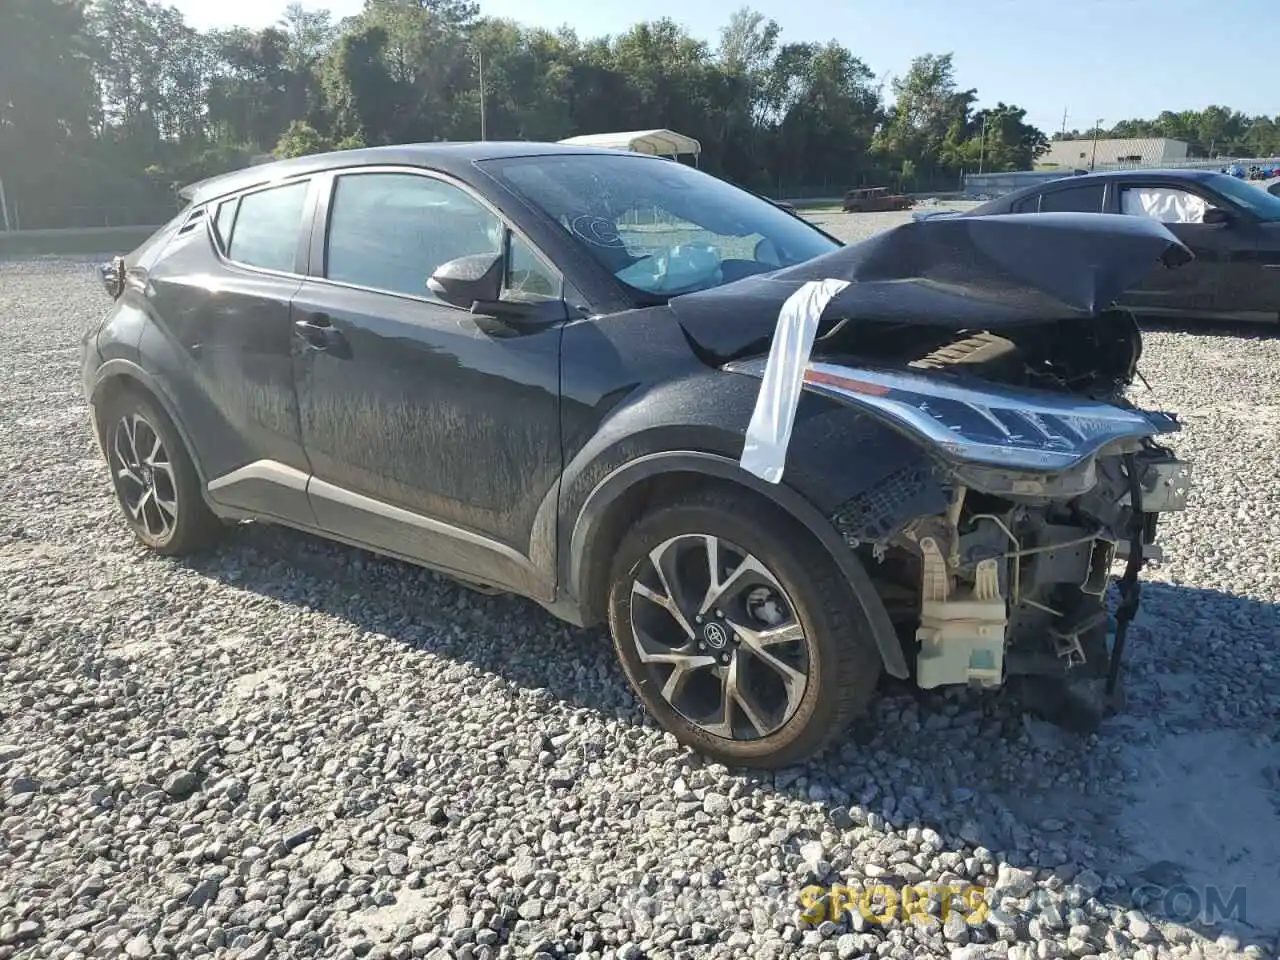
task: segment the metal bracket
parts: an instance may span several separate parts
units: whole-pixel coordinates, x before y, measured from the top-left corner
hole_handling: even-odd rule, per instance
[[[1141,473],[1142,503],[1144,512],[1168,512],[1186,509],[1191,483],[1191,464],[1185,461],[1168,460],[1147,463]]]

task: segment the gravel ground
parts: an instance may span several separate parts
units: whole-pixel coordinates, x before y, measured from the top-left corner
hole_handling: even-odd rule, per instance
[[[1084,740],[1023,716],[1008,696],[888,695],[819,763],[766,777],[731,773],[685,752],[639,712],[601,632],[572,630],[520,599],[477,595],[421,570],[281,530],[243,525],[211,556],[183,564],[146,555],[118,521],[77,388],[78,335],[106,307],[86,261],[29,258],[0,264],[0,957],[595,957],[1037,958],[1274,956],[1280,923],[1280,569],[1280,341],[1261,330],[1164,329],[1151,333],[1142,370],[1156,392],[1144,401],[1182,411],[1187,427],[1178,447],[1198,462],[1193,507],[1166,525],[1166,562],[1150,571],[1144,610],[1132,631],[1127,710]],[[993,908],[980,917],[936,894],[905,919],[868,923],[858,910],[815,926],[799,913],[806,884],[983,884]],[[825,225],[853,237],[903,217],[829,215]]]

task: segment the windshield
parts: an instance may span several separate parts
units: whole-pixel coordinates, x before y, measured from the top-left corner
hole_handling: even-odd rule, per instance
[[[715,287],[745,277],[801,263],[837,248],[840,243],[771,203],[698,170],[670,161],[622,153],[551,155],[484,161],[484,169],[559,223],[571,237],[620,282],[648,297],[659,298]]]
[[[1211,186],[1216,190],[1263,221],[1280,221],[1280,199],[1261,188],[1250,183],[1225,174],[1217,174],[1212,179]]]

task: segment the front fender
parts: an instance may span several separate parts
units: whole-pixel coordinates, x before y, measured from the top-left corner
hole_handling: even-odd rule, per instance
[[[772,485],[743,470],[735,459],[711,452],[691,450],[670,450],[643,455],[614,469],[591,490],[576,517],[568,541],[566,583],[572,596],[586,601],[597,537],[601,535],[614,506],[636,485],[661,475],[692,474],[724,481],[753,490],[779,506],[804,527],[822,544],[849,584],[873,634],[887,671],[895,677],[906,678],[909,672],[899,641],[884,605],[863,565],[829,520],[800,494],[786,485]]]
[[[640,391],[614,408],[565,465],[559,497],[561,544],[567,543],[587,497],[604,478],[623,465],[652,454],[680,450],[693,450],[717,455],[737,465],[760,386],[757,376],[707,368],[701,372]],[[764,484],[763,490],[791,489],[825,516],[830,516],[851,498],[876,488],[895,475],[928,459],[919,444],[873,415],[824,396],[805,391],[798,404],[781,485]]]

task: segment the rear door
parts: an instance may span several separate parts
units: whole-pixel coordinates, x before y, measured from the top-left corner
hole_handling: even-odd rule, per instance
[[[1037,205],[1033,208],[1028,199],[1021,202],[1014,212],[1068,212],[1099,213],[1104,211],[1107,183],[1101,179],[1049,189],[1041,192]]]
[[[312,182],[302,178],[208,204],[192,212],[196,219],[180,229],[164,259],[150,272],[154,308],[161,324],[143,335],[157,338],[142,351],[152,356],[173,356],[174,370],[160,373],[174,397],[187,430],[196,441],[210,496],[220,504],[293,522],[310,523],[311,515],[304,488],[309,467],[302,447],[292,367],[292,328],[289,302],[301,284],[308,247],[303,225],[308,220]]]
[[[482,199],[457,182],[416,169],[362,169],[331,176],[318,209],[311,273],[294,300],[294,361],[300,401],[302,439],[314,473],[309,495],[320,526],[336,536],[524,593],[547,595],[547,583],[534,567],[551,573],[553,556],[531,556],[535,516],[560,475],[559,366],[561,323],[517,328],[435,299],[425,283],[439,265],[459,257],[510,249],[505,298],[531,300],[553,309],[564,302],[559,272]]]
[[[1258,309],[1258,237],[1255,225],[1233,209],[1230,223],[1203,223],[1204,212],[1221,207],[1221,201],[1187,182],[1145,178],[1118,182],[1114,210],[1127,215],[1148,217],[1159,220],[1195,254],[1195,261],[1175,270],[1157,270],[1138,287],[1126,293],[1121,304],[1139,312],[1184,314],[1189,315],[1249,312]]]

